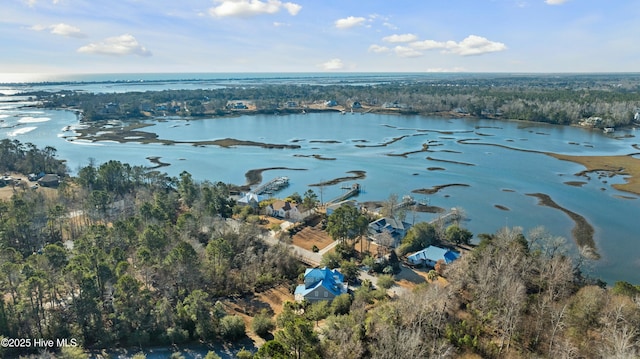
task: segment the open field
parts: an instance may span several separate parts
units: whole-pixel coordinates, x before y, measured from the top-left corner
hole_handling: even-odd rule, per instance
[[[324,249],[326,247],[333,242],[332,238],[324,231],[317,227],[319,226],[315,226],[313,227],[306,227],[292,237],[293,244],[304,249],[311,251],[314,245],[320,250]]]
[[[322,230],[321,216],[315,216],[311,218],[312,222],[301,230],[292,236],[292,244],[301,248],[311,251],[314,245],[320,250],[322,250],[333,242],[333,240],[326,231]]]

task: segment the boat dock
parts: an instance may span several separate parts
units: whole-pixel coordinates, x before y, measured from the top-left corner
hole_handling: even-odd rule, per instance
[[[405,197],[404,195],[401,202],[394,205],[393,209],[394,211],[404,207],[407,207],[416,204],[416,202],[411,196],[407,195]]]
[[[462,217],[461,216],[457,208],[452,208],[450,211],[443,215],[439,216],[436,218],[430,221],[429,224],[435,225],[436,224],[440,224],[445,225],[457,220],[458,220]]]
[[[266,194],[270,194],[278,191],[288,186],[289,184],[289,178],[284,176],[282,177],[277,177],[263,184],[251,191],[252,192],[258,195]]]
[[[350,188],[351,189],[347,192],[325,203],[325,205],[329,205],[335,203],[343,201],[356,195],[359,194],[361,189],[359,184],[358,183],[354,183]]]

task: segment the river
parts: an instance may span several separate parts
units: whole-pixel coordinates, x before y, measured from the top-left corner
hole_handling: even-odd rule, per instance
[[[561,206],[583,216],[594,226],[596,246],[601,258],[587,268],[592,274],[610,283],[620,280],[640,284],[639,266],[640,196],[615,190],[611,185],[625,181],[623,177],[601,178],[592,174],[590,180],[573,175],[585,169],[581,165],[556,159],[541,153],[525,152],[520,150],[546,151],[571,155],[620,155],[639,152],[631,146],[638,143],[634,130],[617,131],[614,136],[587,129],[525,122],[368,114],[315,113],[288,115],[250,115],[228,118],[190,120],[165,118],[146,121],[149,126],[140,130],[157,134],[162,139],[190,143],[170,145],[137,143],[132,137],[126,143],[78,140],[74,128],[80,128],[75,112],[60,110],[42,110],[24,106],[29,102],[0,102],[0,138],[8,138],[56,148],[60,159],[66,159],[72,174],[93,159],[98,163],[114,159],[134,165],[154,166],[148,159],[155,156],[169,165],[160,169],[173,176],[188,170],[196,179],[242,184],[249,169],[284,167],[292,169],[263,172],[264,180],[277,176],[289,176],[290,186],[277,195],[285,196],[294,192],[303,193],[311,187],[326,201],[341,194],[343,186],[353,184],[355,180],[321,188],[308,185],[352,175],[351,171],[365,171],[365,178],[357,180],[365,191],[358,196],[358,201],[384,201],[392,194],[409,195],[413,190],[448,184],[465,184],[445,188],[432,195],[413,195],[416,199],[444,208],[461,207],[467,215],[463,225],[476,234],[493,233],[505,226],[521,226],[526,231],[542,224],[553,235],[566,237],[569,249],[575,253],[576,247],[571,237],[572,220],[560,210],[541,206],[529,193],[546,193]],[[274,144],[294,145],[300,148],[268,149],[256,146],[237,146],[228,148],[190,144],[226,138]],[[432,219],[434,214],[408,214],[407,222]],[[113,124],[103,132],[118,131],[120,124]],[[567,185],[570,180],[586,182],[581,186]],[[426,152],[419,152],[425,143],[429,146]]]

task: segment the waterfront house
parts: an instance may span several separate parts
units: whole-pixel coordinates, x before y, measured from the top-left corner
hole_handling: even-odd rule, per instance
[[[227,110],[228,109],[237,110],[245,110],[249,108],[248,105],[250,104],[245,101],[228,101],[226,105]]]
[[[459,258],[460,253],[447,249],[432,245],[407,257],[408,262],[413,265],[424,265],[430,267],[434,267],[439,260],[443,260],[445,264],[448,264]]]
[[[310,302],[314,302],[324,300],[332,301],[336,297],[347,292],[347,284],[344,280],[344,276],[336,269],[331,270],[326,267],[322,268],[309,268],[305,270],[304,279],[304,284],[298,285],[295,290],[294,295],[295,300],[299,302],[305,300]]]
[[[259,195],[253,192],[248,192],[241,198],[236,202],[241,206],[248,205],[254,208],[258,208],[259,207],[259,203],[262,199],[263,198]]]
[[[334,107],[338,105],[337,101],[333,100],[329,100],[325,102],[325,106],[328,107]]]
[[[362,104],[360,102],[356,101],[354,101],[351,106],[352,109],[360,109],[362,108]]]
[[[280,218],[287,219],[291,219],[297,221],[302,219],[302,216],[296,204],[286,201],[280,200],[276,200],[276,201],[267,206],[266,209],[267,215]]]
[[[382,107],[388,109],[405,109],[409,107],[405,104],[397,102],[399,101],[394,101],[393,103],[389,103],[389,102],[383,104]]]
[[[392,218],[384,217],[370,223],[368,227],[369,233],[375,243],[380,240],[391,236],[393,240],[392,241],[391,247],[397,247],[406,234],[411,225],[411,224]]]

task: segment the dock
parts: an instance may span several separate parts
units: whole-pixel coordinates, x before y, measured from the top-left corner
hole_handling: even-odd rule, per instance
[[[347,192],[325,203],[325,205],[329,205],[335,203],[343,201],[352,197],[358,194],[359,194],[361,189],[359,184],[358,183],[354,183],[350,188],[351,189]]]
[[[443,215],[439,216],[431,221],[428,223],[434,225],[439,223],[445,225],[454,221],[460,219],[461,216],[457,208],[452,208],[450,211]]]
[[[407,195],[405,196],[403,196],[402,201],[393,206],[393,211],[406,207],[416,204],[416,201],[411,196]]]
[[[276,192],[288,186],[289,184],[289,178],[284,176],[280,177],[277,177],[263,184],[251,191],[252,192],[258,195],[269,194]]]

